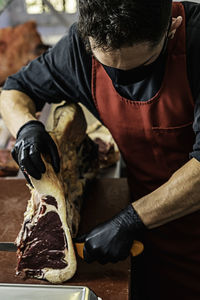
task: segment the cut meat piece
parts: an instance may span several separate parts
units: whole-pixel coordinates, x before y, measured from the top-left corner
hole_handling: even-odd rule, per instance
[[[11,155],[11,154],[10,150],[4,149],[0,149],[0,177],[3,176],[16,176],[18,172],[19,168],[15,161],[13,159]]]
[[[101,139],[103,138],[97,137],[94,140],[94,141],[99,147],[99,160],[100,166],[101,168],[105,168],[111,166],[116,163],[119,159],[120,157],[119,152],[120,151],[116,152],[114,147],[114,143],[104,141],[104,140]]]
[[[11,135],[6,126],[3,120],[3,119],[0,118],[0,177],[11,176],[16,176],[19,170],[19,168],[17,164],[12,157],[11,153],[10,151],[13,146],[15,142],[15,140]]]
[[[0,117],[0,149],[5,149],[9,139],[11,136],[11,135],[4,122]],[[1,94],[1,90],[0,92]]]
[[[98,121],[97,120],[88,126],[87,131],[88,136],[98,145],[98,149],[99,155],[98,157],[99,161],[99,167],[103,169],[111,166],[115,164],[120,159],[120,155],[119,150],[109,130]]]
[[[3,120],[0,117],[0,177],[11,176],[16,176],[19,170],[19,168],[18,166],[12,157],[11,153],[10,151],[13,146],[15,142],[15,140],[11,135],[6,126]]]
[[[40,215],[36,224],[31,230],[31,234],[27,239],[27,243],[28,247],[24,250],[22,263],[20,263],[21,256],[19,254],[19,266],[18,271],[28,268],[35,269],[47,268],[45,267],[56,269],[62,269],[67,266],[67,262],[64,261],[65,256],[64,252],[67,247],[65,236],[60,219],[57,213],[53,211],[50,211],[43,215],[46,209],[46,205],[42,205]],[[35,261],[34,259],[35,257],[39,258]]]
[[[6,27],[0,29],[0,85],[4,85],[3,84],[8,76],[17,72],[23,66],[40,55],[49,47],[43,44],[39,34],[36,29],[36,21],[29,21],[14,27]]]
[[[30,178],[34,187],[31,191],[31,198],[28,203],[27,209],[24,216],[24,221],[20,232],[16,240],[18,261],[17,272],[39,279],[46,279],[54,283],[60,283],[69,279],[73,276],[76,270],[76,258],[74,252],[71,235],[75,236],[77,232],[80,218],[80,211],[83,193],[88,179],[93,178],[97,171],[98,167],[98,152],[96,147],[86,135],[86,123],[82,111],[78,105],[67,105],[59,104],[54,107],[48,122],[47,128],[58,147],[61,159],[61,166],[60,173],[56,175],[47,157],[43,157],[46,167],[46,172],[39,181],[31,177]]]

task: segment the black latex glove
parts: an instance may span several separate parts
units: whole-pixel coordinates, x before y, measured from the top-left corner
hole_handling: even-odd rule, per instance
[[[51,137],[45,129],[44,125],[41,122],[32,120],[28,122],[22,126],[19,130],[17,134],[17,139],[14,147],[12,150],[12,155],[14,159],[18,164],[22,171],[26,173],[39,180],[41,177],[42,173],[45,173],[46,169],[41,157],[40,153],[49,154],[53,168],[56,173],[59,172],[59,168],[60,162],[58,151],[56,145]]]
[[[125,209],[123,210],[117,215],[110,220],[104,223],[99,225],[88,234],[75,239],[75,242],[85,242],[84,249],[83,248],[84,260],[89,263],[94,261],[98,261],[99,263],[104,264],[110,262],[114,263],[120,260],[126,259],[130,253],[134,239],[136,238],[136,233],[141,230],[145,229],[145,226],[135,210],[133,208],[131,204]]]

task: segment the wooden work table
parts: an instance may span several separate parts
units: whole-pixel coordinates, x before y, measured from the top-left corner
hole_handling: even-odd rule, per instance
[[[88,264],[80,259],[78,259],[78,268],[74,277],[63,285],[74,285],[87,286],[92,290],[100,297],[104,300],[118,299],[119,300],[128,300],[130,296],[130,259],[116,264],[108,264],[103,266],[97,263]],[[129,196],[127,184],[125,179],[96,179],[89,188],[85,198],[82,213],[82,220],[80,226],[80,233],[85,233],[99,223],[110,218],[128,204]],[[0,179],[0,242],[13,242],[19,232],[27,202],[30,197],[30,193],[23,179]],[[15,276],[16,258],[16,253],[0,252],[0,283],[39,284],[51,284],[47,282],[33,279],[25,279]]]

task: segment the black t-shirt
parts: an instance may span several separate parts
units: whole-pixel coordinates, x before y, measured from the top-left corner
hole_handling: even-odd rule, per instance
[[[63,37],[55,46],[51,48],[41,56],[28,64],[27,66],[22,68],[17,74],[9,76],[3,88],[8,90],[15,89],[26,93],[35,103],[37,110],[41,109],[45,102],[52,103],[57,103],[63,100],[67,100],[73,102],[79,102],[86,106],[90,111],[95,116],[100,120],[100,118],[93,101],[91,90],[91,80],[92,58],[90,54],[86,52],[85,47],[81,39],[77,33],[77,25],[73,24],[70,29],[68,34]],[[200,161],[200,4],[184,1],[183,3],[186,15],[186,45],[187,73],[191,90],[195,104],[193,129],[196,135],[196,140],[190,157],[194,157]],[[114,85],[117,92],[122,96],[131,100],[146,101],[154,96],[160,88],[165,68],[165,59],[163,59],[151,76],[140,82],[126,86]]]

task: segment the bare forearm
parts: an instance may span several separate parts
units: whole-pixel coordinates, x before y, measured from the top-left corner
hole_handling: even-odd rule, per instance
[[[181,217],[196,211],[196,210],[200,209],[200,162],[193,158],[187,163],[173,174],[173,176],[164,184],[153,192],[145,196],[133,203],[133,206],[140,216],[145,225],[149,228],[154,228],[173,220],[177,219]]]
[[[27,122],[31,120],[36,120],[35,115],[35,106],[33,102],[30,98],[30,97],[23,93],[15,90],[5,90],[1,92],[0,103],[0,111],[3,118],[8,128],[13,136],[17,136],[16,135],[20,127]]]

